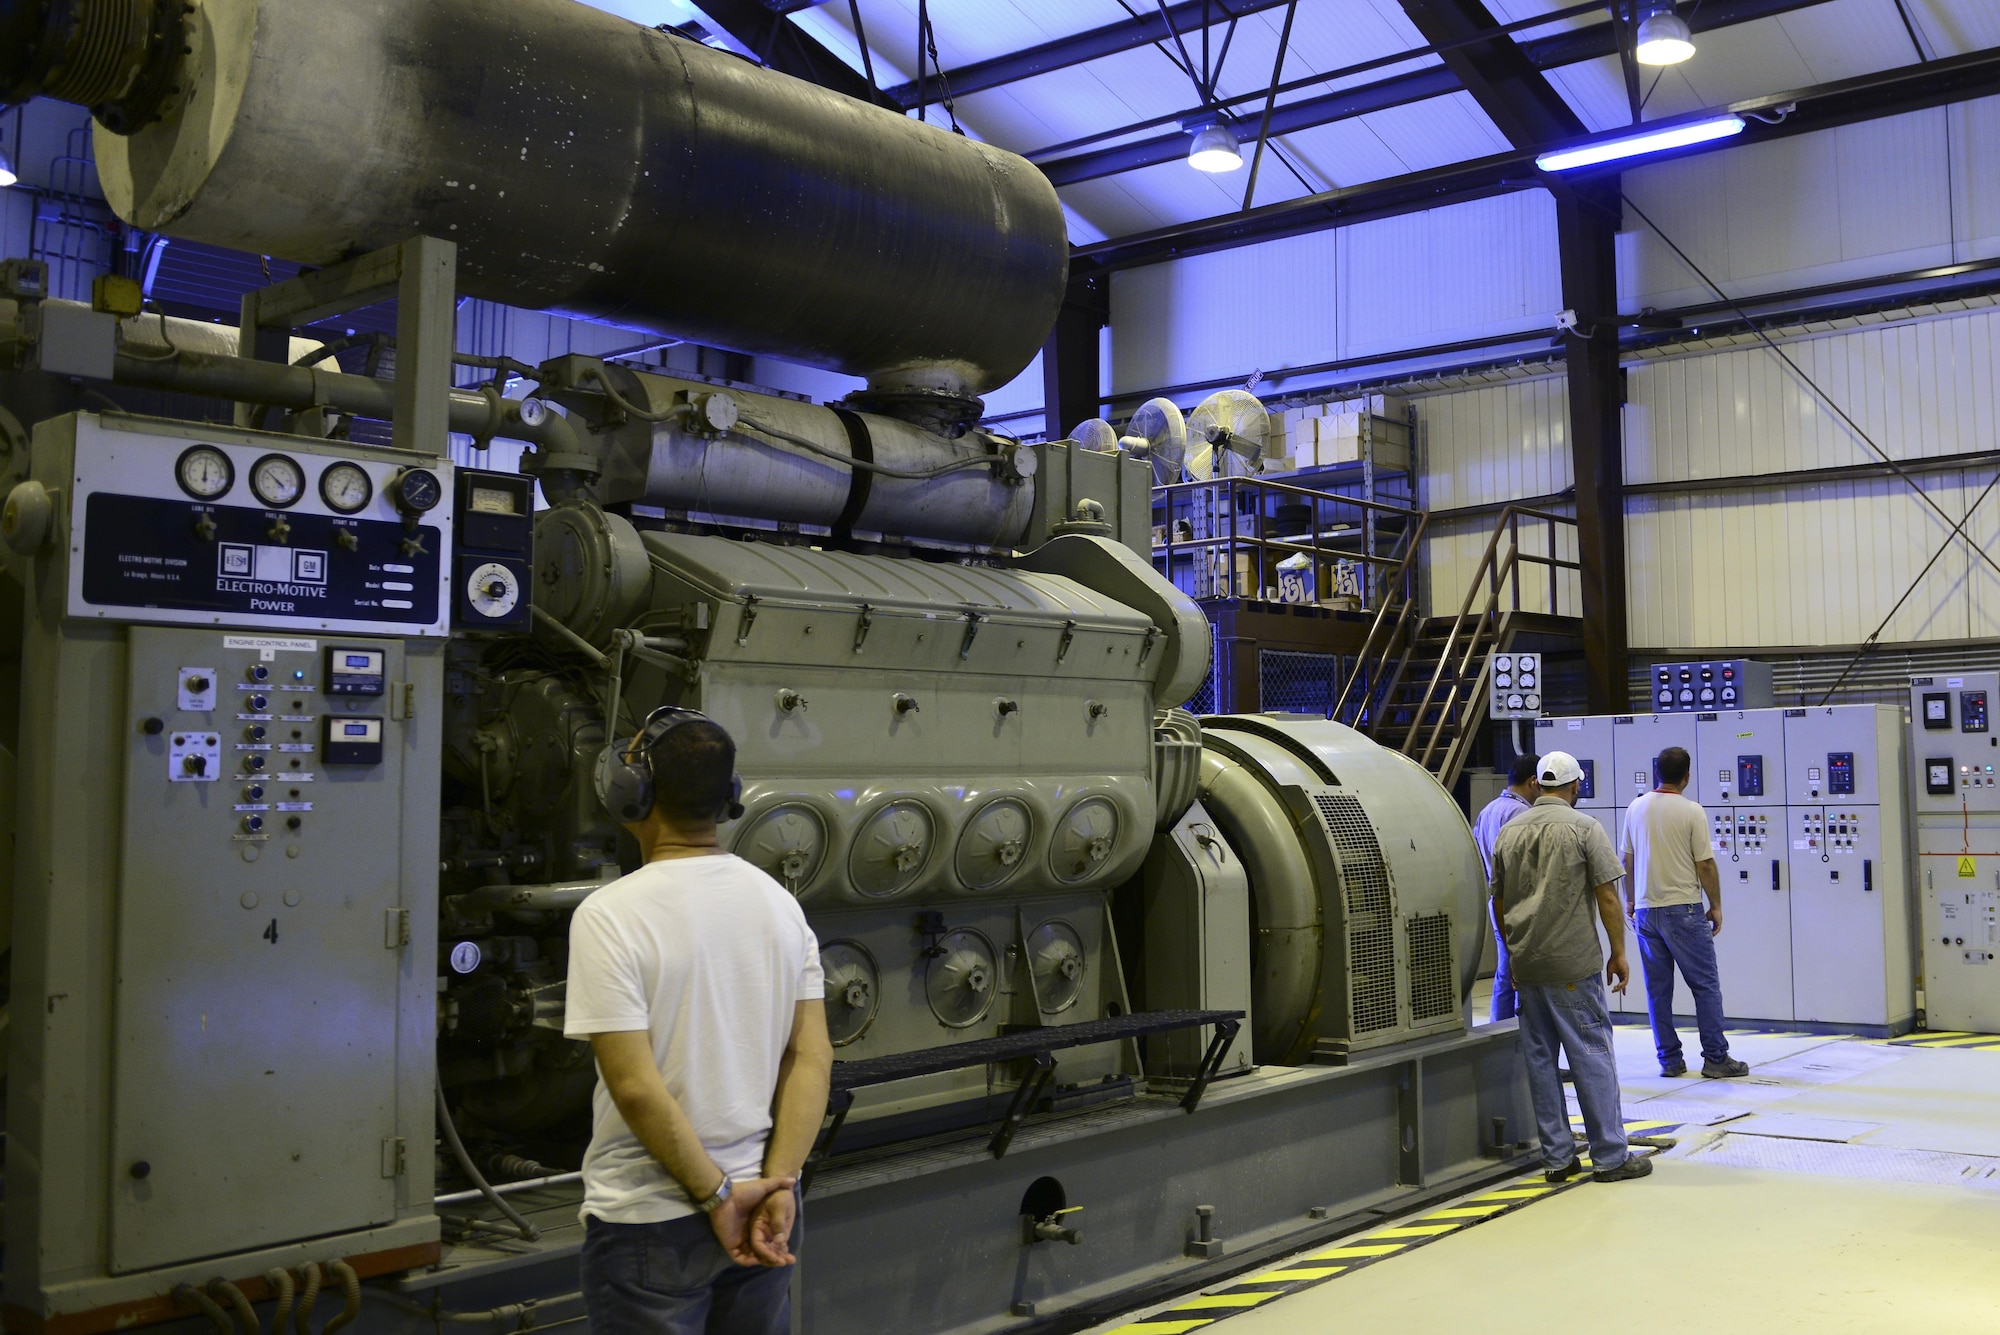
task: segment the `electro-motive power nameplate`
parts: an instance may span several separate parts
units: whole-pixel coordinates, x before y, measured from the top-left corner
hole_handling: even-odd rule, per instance
[[[293,438],[205,429],[200,438],[145,434],[117,421],[78,416],[71,550],[70,613],[95,618],[225,626],[288,627],[410,635],[443,635],[448,628],[450,515],[448,505],[418,516],[413,528],[391,501],[396,476],[409,465]],[[421,461],[449,495],[449,462]],[[205,472],[182,466],[194,449],[210,451]],[[372,485],[364,489],[353,478],[357,468]],[[268,465],[275,455],[297,471]],[[227,459],[228,467],[214,466],[213,453]],[[353,512],[334,509],[328,495]]]

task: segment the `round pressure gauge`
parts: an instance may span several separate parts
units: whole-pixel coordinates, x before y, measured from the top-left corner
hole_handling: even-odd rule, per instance
[[[224,452],[212,446],[196,445],[184,451],[176,463],[176,478],[183,490],[196,499],[213,500],[225,494],[234,483],[234,466]]]
[[[305,477],[302,467],[294,460],[284,455],[272,454],[261,458],[252,465],[250,476],[251,487],[255,496],[266,505],[275,508],[288,508],[299,500],[305,489]]]
[[[1512,683],[1512,678],[1510,673],[1503,671],[1496,673],[1494,680],[1495,684],[1498,688],[1505,689],[1509,688]]]
[[[1530,672],[1524,672],[1519,675],[1519,685],[1524,689],[1533,689],[1536,685],[1536,677],[1534,673]]]
[[[483,961],[483,951],[477,942],[468,940],[457,942],[450,952],[449,961],[454,972],[463,975],[475,972]]]
[[[1524,696],[1523,707],[1528,710],[1539,711],[1541,707],[1541,696],[1537,693],[1529,693]]]
[[[1512,671],[1514,663],[1512,655],[1503,654],[1495,656],[1493,664],[1496,671],[1504,673]]]
[[[399,472],[391,483],[391,498],[399,510],[409,516],[421,515],[436,507],[442,498],[441,483],[435,474],[423,468],[406,468]]]
[[[366,471],[354,463],[340,462],[330,466],[321,474],[319,486],[321,497],[330,508],[342,514],[353,514],[364,508],[372,498],[373,486]]]

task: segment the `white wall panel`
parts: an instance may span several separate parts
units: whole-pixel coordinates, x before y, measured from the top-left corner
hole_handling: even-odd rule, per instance
[[[1427,606],[1431,615],[1455,616],[1466,604],[1468,592],[1472,592],[1471,608],[1476,613],[1487,605],[1492,584],[1482,573],[1485,555],[1502,515],[1494,513],[1433,521],[1426,544]],[[1581,591],[1578,573],[1525,561],[1517,563],[1520,611],[1579,616]],[[1502,565],[1518,538],[1518,552],[1528,556],[1550,556],[1571,561],[1578,559],[1575,527],[1523,516],[1505,531],[1494,546],[1496,565]],[[1500,586],[1498,604],[1502,611],[1514,608],[1516,595],[1508,585]],[[1573,517],[1573,505],[1550,506],[1544,513]]]
[[[1627,507],[1628,591],[1631,642],[1646,648],[1794,646],[1859,643],[1872,633],[1941,545],[1950,528],[1918,500],[1903,482],[1894,478],[1717,493],[1633,497]],[[1975,631],[1967,549],[1959,542],[1936,563],[1881,634],[1885,642],[1964,638]],[[1955,516],[1969,500],[1958,473],[1921,478],[1926,491]]]
[[[1632,169],[1622,177],[1625,194],[1732,297],[1859,279],[2000,253],[2000,183],[1990,165],[2000,148],[2000,99],[1990,98]],[[1628,310],[1711,302],[1716,295],[1634,214],[1627,217],[1620,245],[1620,306]]]
[[[1552,328],[1560,297],[1552,199],[1539,190],[1119,272],[1111,277],[1112,379],[1115,393],[1233,377],[1526,329]]]
[[[1625,436],[1625,472],[1629,483],[1663,482],[1841,466],[1874,461],[1878,456],[1804,379],[1809,376],[1891,458],[1914,458],[1991,449],[1996,420],[1995,384],[2000,378],[2000,310],[1983,310],[1790,340],[1780,345],[1800,370],[1795,371],[1766,346],[1638,363],[1629,368]]]
[[[1568,418],[1566,383],[1562,378],[1549,377],[1424,397],[1416,400],[1423,464],[1419,485],[1420,503],[1427,509],[1444,510],[1552,494],[1571,486],[1572,474],[1567,436]]]

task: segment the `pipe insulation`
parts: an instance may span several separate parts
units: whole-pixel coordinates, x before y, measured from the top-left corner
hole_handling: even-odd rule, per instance
[[[98,172],[114,210],[136,228],[321,265],[427,233],[457,243],[459,289],[472,296],[660,332],[747,353],[777,356],[869,379],[873,395],[966,400],[1015,377],[1041,347],[1064,294],[1068,252],[1064,213],[1049,181],[1023,158],[568,0],[324,0],[202,0],[186,15],[182,54],[160,97],[125,114],[129,136],[97,123]],[[7,96],[64,91],[54,73],[8,87]],[[61,65],[32,50],[22,68],[59,71]],[[58,44],[65,30],[49,26],[30,45]],[[0,18],[36,5],[0,0]],[[86,12],[114,0],[74,0]]]

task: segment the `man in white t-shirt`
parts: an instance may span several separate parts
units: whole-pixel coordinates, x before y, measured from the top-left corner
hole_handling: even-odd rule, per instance
[[[1673,1011],[1676,967],[1693,995],[1703,1058],[1702,1074],[1708,1078],[1737,1078],[1748,1074],[1748,1065],[1729,1056],[1714,937],[1722,930],[1720,883],[1704,808],[1684,796],[1692,761],[1685,748],[1669,747],[1657,757],[1659,787],[1635,800],[1626,812],[1620,850],[1626,872],[1626,910],[1634,916],[1658,1061],[1662,1076],[1683,1076],[1687,1069]],[[1701,906],[1704,893],[1710,906],[1704,914]]]
[[[592,894],[576,911],[571,927],[565,1034],[591,1041],[601,1079],[594,1096],[592,1138],[583,1163],[585,1240],[579,1268],[591,1329],[604,1335],[790,1335],[789,1272],[798,1207],[795,1184],[826,1109],[832,1055],[823,1009],[824,982],[816,940],[794,898],[761,871],[721,849],[715,825],[735,807],[734,746],[724,729],[691,710],[660,710],[625,750],[624,779],[611,779],[605,802],[639,839],[646,865]]]

